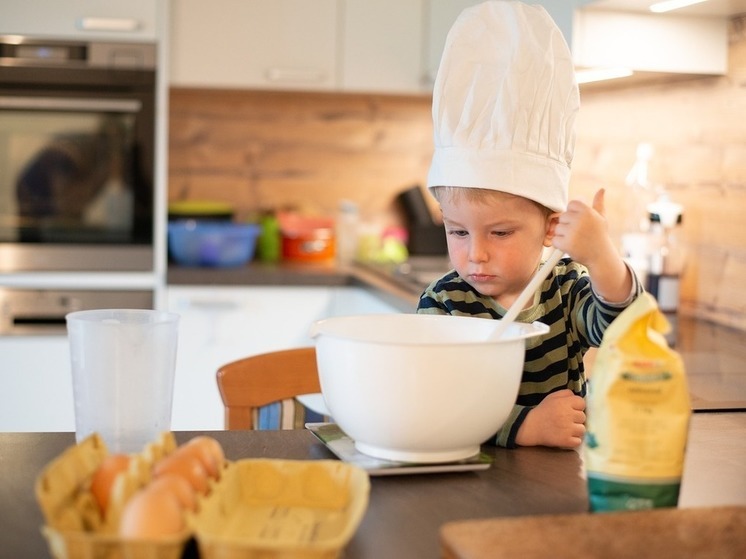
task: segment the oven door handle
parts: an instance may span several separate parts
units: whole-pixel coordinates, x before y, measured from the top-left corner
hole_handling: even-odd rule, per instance
[[[105,112],[135,113],[141,111],[142,103],[137,100],[118,99],[70,98],[46,97],[0,96],[0,109],[60,110],[91,110]]]

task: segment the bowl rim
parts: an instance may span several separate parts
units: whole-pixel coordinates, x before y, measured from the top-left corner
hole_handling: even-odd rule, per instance
[[[488,318],[451,315],[440,315],[401,313],[403,314],[353,315],[331,317],[315,321],[310,328],[310,337],[318,342],[319,338],[324,337],[352,342],[394,346],[420,346],[424,345],[436,347],[471,346],[479,346],[506,343],[523,340],[547,334],[550,330],[549,326],[539,321],[534,321],[529,323],[515,322],[509,325],[504,338],[496,341],[491,339],[455,340],[451,342],[435,341],[431,342],[399,340],[393,341],[389,340],[385,341],[371,337],[367,338],[361,335],[352,335],[349,330],[340,327],[338,331],[324,331],[329,324],[364,320],[372,322],[390,320],[391,316],[408,317],[403,320],[416,320],[443,321],[443,319],[454,320],[489,320],[495,322],[495,329],[500,320]]]

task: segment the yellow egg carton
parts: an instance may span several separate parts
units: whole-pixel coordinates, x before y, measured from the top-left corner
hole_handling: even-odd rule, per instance
[[[370,486],[368,474],[360,468],[335,460],[317,460],[311,461],[260,459],[243,459],[228,464],[219,482],[201,503],[198,512],[187,518],[197,542],[201,559],[278,559],[290,557],[301,559],[331,559],[339,557],[343,549],[355,532],[367,508]]]
[[[172,432],[166,432],[139,453],[132,455],[128,470],[114,478],[107,508],[103,516],[90,490],[91,477],[109,453],[104,442],[97,433],[67,449],[45,467],[36,480],[36,497],[45,519],[42,531],[54,559],[181,559],[191,537],[196,539],[201,559],[263,558],[331,559],[338,557],[360,523],[367,507],[370,487],[368,474],[360,468],[336,460],[297,460],[245,459],[226,463],[219,480],[211,483],[207,496],[200,498],[196,513],[186,513],[186,527],[182,534],[147,540],[122,539],[117,532],[124,506],[133,494],[150,482],[153,465],[178,447]]]
[[[190,536],[188,529],[184,533],[154,541],[124,540],[118,537],[117,530],[124,505],[135,492],[150,481],[152,465],[175,449],[177,445],[172,432],[165,432],[157,440],[146,445],[141,453],[133,455],[127,471],[115,478],[105,515],[101,514],[90,490],[91,477],[108,454],[107,446],[98,434],[94,434],[66,450],[46,466],[36,480],[36,496],[46,522],[42,529],[52,555],[56,559],[179,559]]]

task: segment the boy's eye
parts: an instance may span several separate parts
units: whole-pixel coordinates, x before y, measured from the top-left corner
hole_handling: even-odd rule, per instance
[[[447,231],[449,235],[452,235],[458,237],[463,237],[468,235],[468,233],[466,230],[452,229]]]
[[[508,230],[494,230],[496,231],[492,231],[492,234],[497,237],[504,237],[508,236],[512,234],[512,231]]]

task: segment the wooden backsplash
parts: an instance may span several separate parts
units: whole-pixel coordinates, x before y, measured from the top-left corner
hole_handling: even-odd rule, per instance
[[[426,98],[317,93],[268,92],[224,90],[172,89],[170,97],[169,199],[217,199],[232,202],[241,216],[262,208],[297,207],[307,212],[334,215],[341,199],[357,202],[367,220],[396,222],[399,216],[393,201],[398,193],[416,184],[424,184],[432,152],[432,128],[430,118],[430,100]]]
[[[400,220],[394,201],[397,194],[415,184],[424,184],[432,151],[432,130],[429,98],[364,95],[193,89],[172,89],[170,97],[169,199],[216,199],[232,202],[244,217],[261,208],[296,206],[312,213],[334,213],[341,198],[358,202],[366,220],[384,224]],[[590,201],[597,187],[607,188],[607,211],[611,233],[619,240],[627,220],[629,190],[624,181],[634,162],[637,144],[648,141],[656,148],[650,170],[651,180],[665,188],[673,199],[686,207],[682,230],[689,254],[682,289],[682,309],[746,331],[746,229],[743,225],[746,204],[746,17],[732,20],[729,73],[725,76],[621,89],[582,90],[570,196]]]

